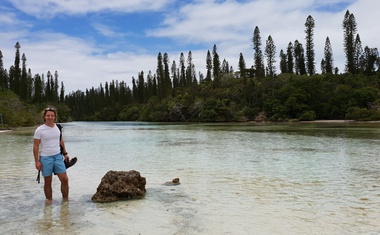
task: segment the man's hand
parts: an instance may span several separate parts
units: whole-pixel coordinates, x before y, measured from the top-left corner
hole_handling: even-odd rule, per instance
[[[38,160],[35,164],[36,169],[39,171],[43,170],[42,169],[42,165]]]
[[[67,154],[63,157],[66,159],[64,160],[68,162],[70,159],[68,155]]]

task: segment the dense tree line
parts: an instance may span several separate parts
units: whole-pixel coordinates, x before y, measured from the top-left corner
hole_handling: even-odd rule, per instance
[[[316,25],[312,16],[308,16],[305,23],[305,46],[297,39],[279,52],[279,64],[280,74],[276,74],[276,48],[274,40],[271,35],[268,36],[263,49],[259,27],[255,27],[252,38],[253,64],[248,68],[242,53],[239,54],[238,69],[236,73],[225,59],[221,61],[216,45],[205,54],[206,76],[196,70],[192,60],[192,51],[188,52],[186,60],[184,53],[179,54],[179,63],[170,60],[167,53],[158,52],[156,71],[139,72],[136,78],[132,78],[131,88],[123,81],[111,81],[94,88],[73,92],[65,96],[63,82],[59,93],[58,72],[53,75],[48,72],[46,80],[38,75],[32,76],[30,70],[26,72],[25,55],[22,56],[22,69],[20,65],[19,45],[17,42],[15,63],[8,72],[4,69],[1,61],[0,80],[2,89],[9,89],[15,92],[23,101],[39,103],[45,101],[64,103],[66,111],[69,107],[71,117],[75,120],[132,120],[155,121],[232,121],[265,120],[281,121],[290,120],[341,119],[370,120],[380,120],[380,87],[379,54],[377,48],[362,47],[354,15],[347,11],[343,19],[342,25],[344,38],[343,42],[346,61],[344,73],[339,74],[339,69],[334,66],[333,51],[329,37],[325,37],[324,56],[320,63],[321,73],[317,75],[314,48],[314,29]]]
[[[63,81],[59,87],[58,74],[57,70],[53,75],[49,70],[47,73],[45,78],[44,74],[32,74],[31,69],[27,69],[26,61],[27,61],[25,54],[20,54],[21,45],[18,41],[15,45],[16,52],[14,64],[8,70],[4,68],[3,57],[1,50],[0,53],[0,114],[2,114],[4,121],[8,126],[24,126],[33,125],[40,122],[38,113],[46,104],[53,104],[60,107],[60,120],[65,121],[69,120],[69,109],[64,103],[65,98]]]

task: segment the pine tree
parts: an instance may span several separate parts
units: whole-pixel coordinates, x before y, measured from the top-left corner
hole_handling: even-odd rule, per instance
[[[25,55],[24,52],[21,58],[22,62],[22,69],[20,82],[19,87],[19,95],[21,99],[25,101],[27,99],[28,95],[27,93],[28,89],[27,73],[26,64],[26,60],[27,60]]]
[[[275,58],[276,54],[276,46],[270,34],[266,42],[265,56],[267,57],[267,67],[268,73],[267,71],[268,76],[273,77],[275,76],[276,72],[276,68],[275,64],[276,60]]]
[[[328,73],[332,74],[333,72],[334,65],[333,64],[333,53],[329,37],[327,37],[325,42],[324,53],[325,71],[327,73]]]
[[[220,85],[220,71],[221,69],[219,56],[217,52],[217,48],[215,44],[214,43],[213,51],[212,56],[213,54],[213,80],[214,86],[219,87]]]
[[[345,68],[346,72],[352,73],[355,74],[356,70],[354,61],[355,49],[355,37],[357,30],[357,26],[355,16],[352,14],[347,10],[344,17],[343,23],[342,23],[344,35],[344,51],[346,55],[346,63]]]
[[[287,73],[287,57],[283,50],[281,48],[280,53],[280,67],[281,73]]]
[[[367,75],[371,75],[375,73],[376,71],[376,65],[379,69],[379,61],[380,63],[379,53],[377,48],[369,48],[367,45],[364,50],[363,57],[363,63],[364,73]]]
[[[56,102],[59,100],[59,86],[58,77],[58,73],[59,72],[55,71],[54,76],[53,92],[53,100],[51,101]]]
[[[34,89],[33,86],[33,79],[31,70],[29,67],[27,77],[27,92],[26,90],[27,95],[26,100],[30,102],[31,100],[32,102],[32,96],[34,91],[32,90]]]
[[[165,97],[169,96],[171,94],[172,90],[172,82],[170,77],[169,62],[169,57],[167,53],[164,53],[163,64],[164,62],[164,79],[165,83],[164,92]]]
[[[240,53],[239,58],[239,64],[240,76],[241,78],[245,78],[245,74],[246,64],[242,53]]]
[[[293,73],[294,71],[294,61],[293,54],[294,52],[293,45],[290,41],[287,48],[287,55],[286,53],[287,61],[286,59],[287,63],[287,73]]]
[[[163,60],[161,52],[160,51],[157,57],[157,70],[156,70],[158,86],[158,94],[160,98],[165,98],[165,80],[164,71]]]
[[[20,94],[19,91],[21,77],[20,60],[20,52],[19,50],[21,47],[18,41],[15,46],[16,50],[15,57],[14,65],[12,66],[11,67],[9,71],[10,75],[9,79],[10,89],[12,90],[18,95]]]
[[[146,101],[145,98],[145,82],[144,73],[142,70],[138,75],[138,80],[136,85],[137,85],[138,94],[137,95],[139,104],[140,103],[144,103]]]
[[[3,64],[3,55],[0,49],[0,86],[2,90],[8,89],[8,87],[7,82],[8,84],[5,74],[5,70]]]
[[[177,75],[177,68],[175,60],[173,60],[171,68],[172,79],[173,83],[173,88],[175,88],[179,87],[179,79]]]
[[[314,20],[311,15],[309,15],[305,23],[306,30],[305,28],[306,38],[306,55],[307,59],[306,66],[308,74],[311,75],[315,74],[315,63],[314,56],[315,58],[314,48],[314,44],[313,40],[315,23]]]
[[[363,50],[361,40],[359,34],[357,34],[355,39],[354,48],[354,62],[355,72],[353,73],[357,74],[364,71],[365,70],[363,66],[361,65],[364,64],[360,61],[363,60],[362,53],[363,55]]]
[[[180,75],[179,79],[180,83],[179,82],[180,86],[181,87],[185,87],[186,85],[186,71],[185,62],[185,58],[183,53],[181,53],[180,56]]]
[[[149,70],[147,77],[147,90],[146,99],[148,100],[152,97],[156,95],[155,89],[157,88],[155,87],[154,86],[153,81],[153,77],[151,71]],[[175,61],[172,62],[175,64]],[[178,80],[177,78],[176,80]]]
[[[321,63],[321,73],[324,74],[326,73],[326,63],[324,58],[322,58]]]
[[[64,84],[62,81],[61,83],[60,98],[60,102],[62,102],[62,104],[65,100],[65,89]]]
[[[256,76],[259,77],[264,77],[265,75],[264,62],[263,58],[263,54],[261,48],[262,43],[261,42],[260,30],[259,29],[257,25],[254,30],[253,38],[252,38],[254,53],[254,64],[256,71]]]
[[[211,54],[209,50],[207,51],[206,62],[206,71],[207,69],[206,75],[205,82],[211,82],[212,78],[211,80],[212,74],[212,67],[213,69],[212,63],[213,63]]]
[[[38,103],[42,102],[43,96],[43,89],[42,82],[41,78],[39,74],[36,74],[34,77],[34,92],[33,101],[34,103]]]
[[[302,44],[297,40],[296,39],[294,46],[294,52],[295,70],[296,74],[302,75],[306,74],[305,58],[304,54],[304,50]]]
[[[186,82],[187,86],[190,86],[193,82],[195,75],[194,66],[192,57],[192,53],[190,50],[188,53],[187,65],[186,74]]]

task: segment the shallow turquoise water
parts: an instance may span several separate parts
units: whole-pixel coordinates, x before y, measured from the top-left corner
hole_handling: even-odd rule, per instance
[[[38,185],[35,180],[37,175],[32,154],[32,136],[21,136],[8,133],[0,133],[0,181],[1,185],[0,200],[0,233],[7,234],[218,234],[380,234],[380,126],[376,124],[291,124],[287,125],[219,124],[166,124],[119,122],[76,122],[64,124],[64,135],[69,156],[79,158],[77,165],[68,170],[70,181],[70,202],[61,203],[58,178],[54,178],[53,205],[44,206],[43,181]],[[102,204],[95,204],[90,200],[105,173],[111,170],[133,170],[140,172],[147,180],[147,193],[145,199]],[[180,186],[164,186],[163,182],[179,177],[181,182]]]

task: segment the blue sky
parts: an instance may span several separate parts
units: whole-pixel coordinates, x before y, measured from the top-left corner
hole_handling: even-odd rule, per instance
[[[205,74],[205,60],[207,52],[216,44],[221,60],[226,59],[236,71],[240,52],[243,53],[247,66],[251,66],[253,62],[252,36],[254,28],[259,26],[264,51],[267,36],[272,35],[279,55],[281,49],[286,50],[288,43],[297,40],[305,45],[304,23],[309,14],[313,17],[316,25],[314,31],[314,44],[316,67],[319,73],[326,37],[330,37],[334,58],[334,64],[343,73],[345,60],[343,49],[343,34],[341,25],[346,9],[354,14],[358,25],[358,30],[363,46],[380,47],[380,34],[376,19],[380,5],[379,0],[202,0],[74,0],[40,0],[36,1],[24,0],[2,0],[0,4],[0,49],[3,55],[4,68],[8,69],[14,63],[15,45],[17,41],[21,44],[20,52],[25,53],[27,60],[27,68],[31,68],[32,74],[45,74],[49,71],[58,71],[60,81],[64,81],[66,93],[93,87],[98,87],[100,83],[113,80],[124,81],[128,83],[142,71],[146,74],[150,71],[155,72],[158,52],[168,53],[170,61],[175,60],[178,65],[180,53],[184,53],[186,57],[191,50],[196,70]]]

